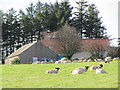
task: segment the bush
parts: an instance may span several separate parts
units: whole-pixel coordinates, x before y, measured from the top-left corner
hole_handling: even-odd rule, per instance
[[[12,64],[20,64],[20,59],[18,58],[16,58],[12,60]]]
[[[116,47],[112,46],[114,47],[109,47],[108,54],[108,56],[111,56],[112,58],[116,57],[120,57],[119,53],[120,47]]]

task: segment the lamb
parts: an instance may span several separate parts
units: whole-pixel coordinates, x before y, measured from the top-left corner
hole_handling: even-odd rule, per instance
[[[100,73],[104,74],[107,73],[106,71],[98,67],[97,66],[96,71],[97,74]]]
[[[87,66],[86,66],[82,68],[77,68],[72,71],[72,74],[81,74],[87,71],[89,67]]]
[[[105,59],[105,63],[110,63],[108,62],[112,61],[111,57],[106,57]]]
[[[56,68],[54,69],[46,70],[46,74],[51,73],[58,73],[58,72],[60,68]]]
[[[90,67],[90,70],[96,70],[96,68],[99,68],[97,67],[102,68],[104,66],[101,64],[98,66],[94,66]]]

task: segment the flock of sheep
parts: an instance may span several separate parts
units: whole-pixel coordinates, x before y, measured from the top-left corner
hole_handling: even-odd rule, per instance
[[[118,60],[120,58],[113,58],[113,59],[110,57],[106,57],[104,60],[100,59],[93,59],[95,60],[89,59],[78,60],[70,61],[72,60],[67,60],[67,58],[62,58],[62,59],[55,62],[55,64],[60,63],[68,63],[81,62],[103,62],[108,63],[113,60]]]
[[[103,68],[102,70],[103,65],[101,64],[97,66],[90,66],[92,67],[87,66],[83,67],[80,68],[80,67],[74,69],[71,74],[81,74],[85,72],[87,72],[88,68],[90,68],[90,70],[96,70],[96,73],[103,73],[101,74],[107,73]],[[46,71],[46,74],[51,73],[58,73],[60,68],[54,68],[56,69],[51,69]],[[106,57],[104,61],[106,63],[108,63],[112,61],[113,59],[110,58],[112,57]],[[64,61],[65,62],[64,60],[60,60],[56,63]],[[113,60],[119,59],[117,58]]]
[[[79,67],[74,69],[71,74],[81,74],[85,72],[87,72],[87,71],[89,67],[90,66],[86,66],[82,68]],[[90,70],[96,70],[96,73],[102,73],[102,74],[107,72],[103,69],[102,70],[103,65],[101,64],[98,66],[94,66],[90,67]],[[58,73],[58,72],[60,68],[56,68],[54,69],[46,70],[46,74],[51,73]]]
[[[103,62],[108,63],[112,60],[118,60],[120,58],[115,58],[111,59],[111,57],[106,57],[104,60],[100,59],[93,59],[95,60],[89,59],[78,60],[74,60],[70,61],[72,60],[67,60],[67,58],[62,58],[62,59],[55,62],[55,64],[62,63],[70,63],[83,62]],[[52,63],[48,61],[36,61],[35,64],[41,64],[48,63]]]

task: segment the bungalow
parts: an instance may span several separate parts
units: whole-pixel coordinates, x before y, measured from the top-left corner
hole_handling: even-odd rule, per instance
[[[32,63],[36,60],[38,59],[47,58],[56,60],[58,57],[58,55],[53,51],[40,42],[36,41],[38,42],[35,42],[28,44],[25,45],[20,48],[7,57],[6,56],[5,63],[6,64],[11,64],[12,60],[15,58],[20,58],[20,62],[21,64]]]

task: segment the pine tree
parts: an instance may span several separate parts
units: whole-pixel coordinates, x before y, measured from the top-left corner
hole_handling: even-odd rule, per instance
[[[85,29],[85,33],[86,31],[85,36],[87,38],[101,38],[106,37],[105,35],[105,31],[107,29],[103,26],[102,25],[102,20],[101,22],[102,17],[99,18],[98,14],[99,16],[99,11],[97,10],[95,5],[94,4],[90,4],[88,8],[88,13],[86,18]]]
[[[70,24],[71,23],[71,19],[70,19],[72,16],[72,11],[73,7],[71,7],[71,4],[70,6],[69,1],[63,1],[60,3],[56,2],[54,5],[54,9],[53,7],[54,11],[53,9],[55,16],[55,17],[57,21],[56,20],[57,24],[57,29],[58,29],[63,26],[67,23]]]
[[[13,51],[17,48],[16,47],[15,44],[16,46],[16,41],[17,39],[18,41],[17,36],[20,36],[18,35],[17,34],[19,30],[18,31],[19,27],[19,21],[17,17],[19,15],[16,15],[16,11],[12,8],[6,13],[5,14],[3,19],[2,28],[2,32],[3,42],[3,46],[2,47],[4,51],[3,50],[4,53],[3,58],[6,57],[13,52],[15,52]]]
[[[87,12],[87,8],[88,6],[87,1],[82,0],[75,3],[79,6],[77,8],[76,6],[77,12],[74,12],[75,18],[74,16],[72,25],[75,27],[76,27],[77,31],[81,34],[80,35],[81,40],[84,36],[85,30],[84,31],[86,19]]]
[[[43,17],[42,12],[43,14],[43,3],[42,3],[39,1],[38,1],[35,6],[35,23],[36,35],[38,39],[40,39],[42,35],[41,32],[44,31],[43,28]]]
[[[35,6],[32,2],[29,7],[26,8],[27,12],[27,17],[28,23],[27,21],[28,27],[27,26],[28,33],[28,38],[29,36],[28,40],[27,38],[28,42],[33,42],[33,39],[35,35],[35,19],[34,21],[35,17]]]
[[[2,28],[3,16],[3,12],[4,11],[0,10],[0,61],[2,61]]]

